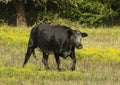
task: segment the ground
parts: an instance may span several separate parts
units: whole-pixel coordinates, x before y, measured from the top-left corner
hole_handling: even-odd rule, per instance
[[[25,68],[22,68],[22,66],[24,59],[25,54],[27,49],[27,45],[29,37],[30,29],[19,29],[15,27],[3,26],[1,26],[0,29],[0,85],[49,85],[67,85],[65,84],[72,85],[120,85],[120,36],[119,38],[120,31],[119,27],[102,29],[104,28],[94,29],[96,28],[89,29],[85,28],[87,29],[78,28],[83,32],[87,32],[89,36],[82,41],[84,48],[80,50],[77,49],[75,50],[77,59],[76,70],[74,71],[70,71],[70,67],[72,62],[70,58],[65,59],[61,58],[61,68],[64,70],[61,72],[57,72],[56,67],[55,60],[53,55],[50,55],[49,60],[49,64],[51,69],[50,71],[46,71],[42,62],[42,55],[40,51],[39,53],[39,48],[35,50],[37,55],[38,61],[37,61],[31,56],[30,60],[27,64]]]

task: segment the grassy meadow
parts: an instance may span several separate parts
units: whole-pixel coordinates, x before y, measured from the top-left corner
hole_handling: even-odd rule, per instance
[[[59,72],[56,69],[56,64],[53,55],[50,55],[48,62],[51,69],[50,71],[46,71],[42,62],[42,56],[38,49],[34,50],[36,51],[38,61],[36,61],[31,55],[31,57],[25,68],[21,68],[24,60],[24,56],[26,52],[30,31],[32,29],[19,29],[16,27],[10,27],[5,25],[0,27],[0,85],[64,85],[68,84],[69,85],[120,85],[120,31],[119,27],[110,28],[102,29],[104,28],[100,28],[94,29],[96,28],[88,29],[89,28],[84,29],[80,28],[81,32],[87,32],[89,36],[86,38],[82,40],[82,41],[84,48],[80,50],[76,49],[76,56],[77,58],[76,69],[75,71],[71,71],[69,70],[71,66],[71,60],[70,58],[64,59],[61,58],[61,68],[65,71]]]

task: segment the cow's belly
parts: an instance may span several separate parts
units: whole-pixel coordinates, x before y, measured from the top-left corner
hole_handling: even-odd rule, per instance
[[[44,47],[39,47],[39,49],[43,52],[48,55],[53,53],[53,50],[49,48],[46,47],[42,48]]]
[[[71,50],[67,51],[65,51],[61,52],[60,56],[64,58],[68,58],[66,57],[70,56],[71,52]]]
[[[59,54],[59,56],[63,57],[64,58],[68,58],[66,57],[70,56],[71,52],[71,49],[66,49],[68,50],[65,49],[61,51],[59,50],[61,49],[51,47],[49,44],[49,46],[45,46],[41,45],[42,46],[39,45],[40,50],[46,54],[48,55],[51,54],[55,53],[55,52]],[[52,50],[55,49],[57,50]]]

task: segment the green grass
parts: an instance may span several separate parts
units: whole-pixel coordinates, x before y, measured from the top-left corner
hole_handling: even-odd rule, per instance
[[[77,59],[76,70],[72,72],[72,71],[69,70],[71,65],[71,60],[70,58],[64,59],[61,58],[61,68],[65,70],[59,73],[56,69],[56,64],[53,55],[50,55],[49,60],[48,62],[51,69],[50,71],[46,71],[42,63],[42,56],[38,49],[35,50],[37,55],[38,61],[36,61],[31,55],[31,57],[25,68],[21,68],[24,60],[24,56],[26,52],[28,40],[29,38],[30,29],[19,29],[15,27],[3,26],[1,26],[0,29],[0,85],[49,85],[67,85],[65,84],[72,85],[119,85],[120,83],[120,39],[119,34],[120,36],[120,31],[119,27],[111,29],[111,28],[102,29],[104,28],[94,29],[96,28],[88,29],[84,29],[80,28],[82,32],[87,32],[89,36],[82,41],[84,48],[80,50],[76,49],[76,55]],[[75,27],[73,24],[73,28],[76,29]]]

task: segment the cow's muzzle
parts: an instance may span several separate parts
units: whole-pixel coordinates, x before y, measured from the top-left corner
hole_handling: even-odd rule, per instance
[[[83,47],[83,45],[79,45],[75,47],[78,49],[82,49]]]

